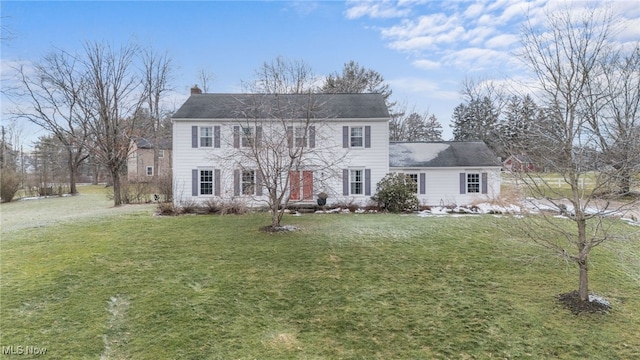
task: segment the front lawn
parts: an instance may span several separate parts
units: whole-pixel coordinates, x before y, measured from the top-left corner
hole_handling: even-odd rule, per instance
[[[611,313],[574,315],[560,305],[555,296],[577,288],[577,269],[517,236],[508,235],[503,229],[518,227],[518,218],[483,216],[422,218],[410,215],[309,215],[285,218],[286,223],[301,227],[297,232],[270,234],[257,230],[270,222],[267,215],[153,217],[150,211],[138,211],[75,223],[56,223],[41,227],[3,232],[1,247],[0,342],[4,349],[15,346],[47,348],[46,359],[100,358],[117,359],[317,359],[500,358],[627,359],[640,357],[640,239],[613,244],[594,250],[590,276],[592,290],[612,302]],[[621,224],[620,231],[635,232],[639,228]]]

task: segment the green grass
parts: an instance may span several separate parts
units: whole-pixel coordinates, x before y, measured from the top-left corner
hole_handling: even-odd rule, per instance
[[[526,196],[560,198],[560,197],[571,198],[572,194],[571,186],[564,180],[561,174],[557,173],[530,173],[530,178],[525,174],[520,175],[525,179],[517,179],[518,176],[508,172],[502,172],[503,185],[501,189],[505,189],[518,183],[522,188]],[[598,182],[598,173],[593,172],[589,172],[582,175],[579,182],[579,191],[587,195],[592,193]],[[640,184],[640,174],[634,180],[636,186],[631,189],[632,193],[640,191],[637,184]],[[597,192],[602,192],[607,189],[601,187]],[[538,189],[534,189],[534,183],[539,185]]]
[[[257,229],[269,223],[268,215],[153,217],[150,209],[114,214],[75,223],[65,222],[3,232],[1,246],[0,345],[47,347],[47,359],[133,358],[138,359],[319,359],[498,358],[627,359],[640,357],[640,248],[638,240],[616,243],[593,251],[590,277],[592,290],[613,302],[612,313],[574,315],[560,306],[554,295],[577,288],[577,270],[526,241],[502,230],[518,227],[518,219],[484,216],[423,218],[397,215],[311,215],[284,218],[286,223],[300,226],[299,232],[266,235]],[[638,228],[620,224],[619,231],[630,233]]]

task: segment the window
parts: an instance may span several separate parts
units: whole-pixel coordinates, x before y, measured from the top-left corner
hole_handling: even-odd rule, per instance
[[[364,134],[363,127],[351,127],[350,130],[350,147],[364,147]]]
[[[467,176],[467,193],[480,193],[480,174],[478,173],[468,173]]]
[[[255,171],[249,170],[245,170],[243,171],[242,172],[242,177],[241,190],[243,195],[254,195],[255,191]]]
[[[304,127],[295,127],[295,146],[298,147],[305,147],[307,146],[306,133],[306,128]]]
[[[153,171],[153,166],[147,166],[146,169],[146,175],[149,176],[153,176],[154,172]]]
[[[252,127],[242,127],[242,147],[251,147],[254,141],[254,128]]]
[[[213,195],[213,170],[209,169],[207,170],[200,170],[199,181],[200,179],[199,183],[200,195]]]
[[[405,174],[406,178],[406,182],[411,186],[412,192],[417,194],[418,192],[418,174],[416,173],[409,173]]]
[[[364,170],[355,170],[351,169],[350,172],[350,194],[355,195],[360,195],[364,194]]]
[[[212,147],[213,145],[212,127],[200,127],[200,147]]]
[[[159,150],[158,152],[158,156],[159,158],[163,158],[164,156],[164,150]]]

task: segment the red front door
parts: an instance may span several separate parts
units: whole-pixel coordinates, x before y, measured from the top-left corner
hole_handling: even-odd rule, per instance
[[[303,200],[313,200],[313,172],[311,171],[303,171],[303,187],[302,185],[303,193]]]
[[[313,200],[313,171],[290,171],[289,175],[290,187],[290,199],[295,201],[304,200]]]

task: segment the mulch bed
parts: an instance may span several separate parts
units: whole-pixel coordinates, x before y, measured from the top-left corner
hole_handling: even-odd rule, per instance
[[[562,304],[573,313],[577,315],[583,313],[607,313],[611,309],[610,305],[597,301],[582,301],[579,296],[578,291],[572,291],[572,292],[561,294],[557,296],[557,297],[561,304]]]

